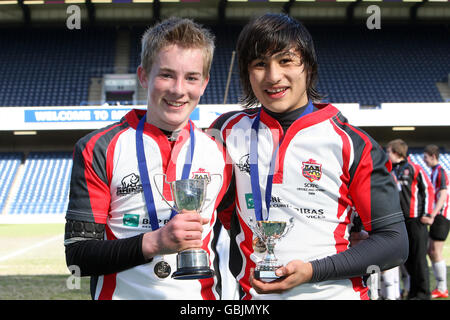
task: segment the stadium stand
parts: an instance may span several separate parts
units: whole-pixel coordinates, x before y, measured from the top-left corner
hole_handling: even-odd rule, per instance
[[[6,202],[9,191],[16,175],[18,169],[21,163],[24,156],[22,153],[18,153],[0,153],[0,210],[0,214],[2,212]]]
[[[80,105],[81,101],[87,100],[90,78],[111,72],[114,62],[114,49],[116,33],[115,28],[101,28],[93,29],[85,28],[76,32],[65,29],[40,28],[16,29],[0,29],[0,61],[7,62],[0,64],[0,74],[9,76],[0,77],[0,106],[55,106]]]
[[[69,189],[70,175],[72,164],[72,154],[68,152],[31,152],[26,159],[25,164],[24,173],[16,193],[8,209],[7,214],[45,214],[49,213],[54,214],[60,214],[64,213],[67,207]]]
[[[319,63],[319,91],[327,95],[325,101],[337,103],[359,103],[363,105],[378,105],[383,102],[444,102],[435,82],[444,82],[450,69],[450,51],[449,32],[444,26],[386,26],[379,30],[371,30],[357,26],[307,26],[314,37]],[[0,106],[14,106],[79,105],[88,100],[88,92],[91,78],[114,71],[114,51],[117,29],[104,27],[94,29],[86,28],[76,32],[54,29],[0,29],[0,60],[9,62],[0,65],[0,73],[10,75],[0,79]],[[200,103],[205,104],[216,104],[223,103],[231,56],[241,27],[236,25],[211,27],[217,39],[210,83]],[[141,27],[135,27],[130,30],[130,73],[136,72],[140,51],[140,37],[145,29]],[[240,88],[236,59],[235,61],[226,103],[238,103]]]
[[[371,30],[357,26],[308,26],[314,40],[319,62],[319,77],[318,90],[327,96],[324,101],[338,103],[359,103],[363,105],[378,105],[384,102],[444,102],[435,82],[444,82],[450,69],[450,53],[449,31],[443,26],[386,26],[379,30]],[[241,28],[237,26],[216,27],[210,27],[216,36],[216,49],[211,72],[211,79],[206,91],[200,102],[202,104],[215,104],[223,102],[231,55]],[[139,42],[144,29],[135,28],[131,34],[130,72],[135,72],[139,62],[140,47]],[[238,103],[240,88],[236,59],[235,61],[227,99],[227,103]]]

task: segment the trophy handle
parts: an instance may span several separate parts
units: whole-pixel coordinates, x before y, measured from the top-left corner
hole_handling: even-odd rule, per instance
[[[250,217],[248,219],[248,225],[251,230],[259,239],[263,240],[264,238],[264,236],[257,227],[253,225],[253,219],[254,218]]]
[[[203,210],[208,208],[211,204],[215,202],[214,200],[216,199],[222,188],[222,186],[223,178],[221,174],[212,174],[210,175],[211,179],[210,181],[212,181],[212,177],[215,176],[219,176],[220,178],[219,188],[218,189],[215,195],[209,203],[203,208],[203,205],[201,209],[200,207],[199,213],[200,212],[204,211]],[[205,199],[206,197],[206,187],[205,189]],[[207,183],[207,184],[208,185],[210,182]]]
[[[289,220],[289,223],[286,228],[282,235],[281,235],[279,239],[280,239],[286,236],[292,228],[294,225],[294,219],[292,216]]]
[[[167,177],[166,174],[154,174],[153,177],[155,187],[158,192],[162,198],[170,208],[178,213],[179,213],[179,210],[178,210],[167,201],[158,187],[158,185],[156,181],[156,177],[158,176],[162,176],[164,177],[163,184],[163,186],[165,182],[166,183],[170,185],[167,181]],[[173,196],[172,188],[170,188],[172,194],[172,198]]]

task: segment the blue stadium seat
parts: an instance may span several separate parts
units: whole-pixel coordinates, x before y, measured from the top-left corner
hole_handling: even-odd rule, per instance
[[[13,199],[13,204],[9,207],[8,214],[64,214],[67,208],[69,189],[71,166],[72,168],[72,154],[69,152],[31,152],[28,156],[25,162],[24,174],[20,183],[18,192]]]

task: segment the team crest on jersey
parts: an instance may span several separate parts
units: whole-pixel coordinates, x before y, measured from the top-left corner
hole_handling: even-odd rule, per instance
[[[320,180],[320,179],[322,175],[322,169],[321,171],[322,164],[317,163],[314,159],[309,159],[308,161],[304,162],[302,162],[302,172],[303,176],[311,182],[315,181],[316,180]]]
[[[117,188],[116,195],[121,196],[131,194],[137,194],[143,192],[143,187],[141,183],[140,182],[140,176],[134,173],[131,173],[123,178],[121,181],[121,186]]]
[[[192,172],[192,179],[206,179],[209,183],[211,179],[209,171],[208,173],[204,168],[199,168],[198,171],[196,171]]]
[[[239,169],[241,172],[245,172],[250,173],[250,155],[248,154],[245,155],[240,158],[240,159],[238,164],[236,164]]]

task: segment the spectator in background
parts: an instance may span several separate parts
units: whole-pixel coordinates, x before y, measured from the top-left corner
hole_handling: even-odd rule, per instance
[[[433,272],[436,279],[436,287],[432,292],[432,298],[448,298],[447,279],[447,267],[443,255],[444,244],[449,232],[449,223],[448,206],[449,198],[448,187],[449,181],[445,170],[439,163],[439,147],[435,145],[426,145],[424,152],[424,160],[427,166],[431,168],[431,180],[434,187],[434,207],[430,216],[423,218],[423,223],[430,224],[430,229],[429,233],[430,241],[428,253],[432,263]]]
[[[396,139],[387,144],[386,152],[393,165],[392,172],[395,176],[399,193],[401,207],[405,218],[405,222],[409,240],[409,255],[405,265],[410,277],[410,287],[408,295],[408,299],[430,299],[429,269],[426,257],[427,253],[428,230],[426,225],[421,220],[423,216],[429,215],[432,211],[433,188],[425,172],[417,165],[407,160],[408,145],[401,139]],[[391,292],[397,292],[398,283],[399,269],[395,268],[386,272],[383,276],[386,281],[388,299],[399,298]]]

